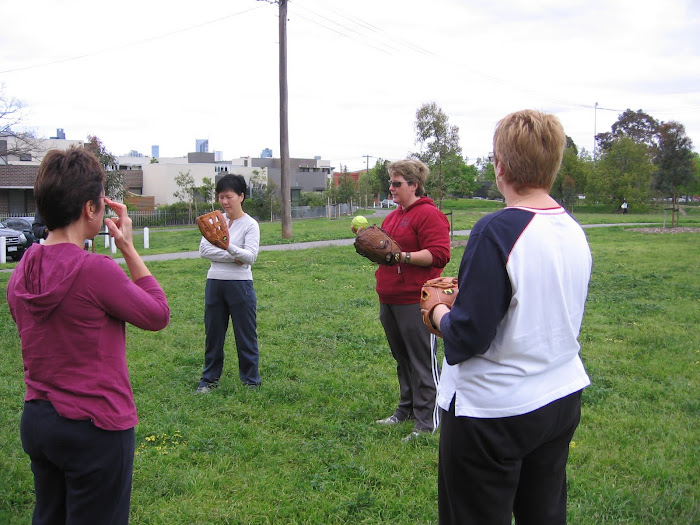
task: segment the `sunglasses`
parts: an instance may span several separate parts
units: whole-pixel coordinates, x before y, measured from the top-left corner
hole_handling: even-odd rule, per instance
[[[405,182],[406,184],[410,184],[409,182],[405,181],[395,181],[389,180],[388,182],[391,187],[395,188],[399,188]]]

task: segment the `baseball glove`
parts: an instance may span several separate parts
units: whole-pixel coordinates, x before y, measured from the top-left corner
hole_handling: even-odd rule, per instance
[[[226,218],[221,211],[216,210],[197,217],[196,222],[203,237],[212,244],[224,250],[228,249],[229,241],[229,235]]]
[[[358,233],[354,244],[356,252],[376,263],[387,265],[394,265],[400,263],[401,249],[397,242],[385,231],[376,225],[372,225],[361,229]]]
[[[440,277],[427,281],[423,286],[421,292],[420,308],[423,320],[430,332],[442,338],[442,335],[439,326],[436,328],[431,321],[433,311],[437,305],[444,304],[451,309],[458,292],[458,282],[457,278],[449,277]]]

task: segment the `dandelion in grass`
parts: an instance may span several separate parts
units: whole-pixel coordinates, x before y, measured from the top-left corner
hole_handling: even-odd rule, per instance
[[[136,448],[135,455],[139,455],[143,453],[149,448],[156,451],[160,455],[169,455],[173,449],[179,446],[184,446],[187,444],[182,435],[178,430],[171,436],[164,433],[159,435],[155,434],[152,434],[145,437],[143,442]]]

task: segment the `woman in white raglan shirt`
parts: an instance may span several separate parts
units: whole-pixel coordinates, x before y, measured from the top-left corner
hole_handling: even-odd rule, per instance
[[[510,114],[498,123],[494,137],[494,163],[497,187],[505,197],[507,208],[482,218],[472,230],[459,270],[459,291],[452,309],[439,305],[431,320],[443,333],[445,358],[437,399],[442,411],[439,469],[439,515],[441,524],[485,523],[510,525],[513,513],[518,524],[566,524],[566,467],[569,445],[580,418],[581,392],[590,382],[579,355],[578,337],[586,300],[592,262],[588,242],[579,224],[548,194],[558,173],[567,139],[556,116],[528,110]]]
[[[261,382],[258,368],[259,360],[256,313],[257,300],[254,288],[251,266],[256,260],[259,248],[260,234],[258,223],[241,209],[248,189],[242,175],[225,175],[216,183],[216,194],[228,222],[229,236],[229,245],[226,250],[216,247],[202,237],[199,250],[201,256],[211,261],[205,292],[205,323],[206,339],[204,367],[197,391],[205,394],[217,386],[223,370],[225,337],[230,317],[233,323],[233,330],[239,362],[239,376],[243,384],[253,388],[258,387]]]

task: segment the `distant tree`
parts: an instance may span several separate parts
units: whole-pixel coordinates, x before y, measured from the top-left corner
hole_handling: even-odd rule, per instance
[[[476,166],[472,165],[468,165],[463,157],[457,155],[453,155],[444,160],[444,170],[445,190],[448,195],[456,197],[462,197],[471,196],[479,185],[477,181],[478,173]]]
[[[326,200],[322,192],[308,191],[310,192],[301,192],[301,205],[304,206],[318,207],[322,207],[326,205]]]
[[[263,192],[267,185],[267,179],[264,173],[257,169],[252,171],[252,175],[249,181],[248,188],[249,186],[250,197],[252,197],[259,192]]]
[[[245,200],[243,204],[244,211],[258,220],[272,220],[273,216],[281,214],[281,203],[280,196],[277,191],[277,186],[273,183],[268,181],[264,172],[257,170],[253,170],[251,178],[248,185],[250,194]]]
[[[493,164],[488,158],[484,157],[478,157],[475,162],[476,167],[478,172],[478,181],[483,182],[495,182],[495,169]]]
[[[385,159],[379,158],[376,162],[374,167],[370,171],[370,182],[371,192],[379,199],[381,195],[387,193],[389,176],[388,167],[390,161]]]
[[[595,136],[600,153],[605,153],[612,147],[615,140],[625,137],[631,139],[633,142],[646,145],[649,148],[651,156],[658,143],[658,136],[659,122],[649,115],[641,110],[633,111],[629,109],[619,115],[618,120],[611,126],[611,132],[601,133]]]
[[[339,202],[344,202],[350,204],[357,194],[357,188],[355,180],[348,174],[347,166],[343,166],[342,174],[339,179],[337,198]]]
[[[116,201],[122,201],[125,195],[124,178],[123,174],[120,172],[116,157],[111,153],[97,136],[92,135],[88,135],[88,140],[84,145],[84,149],[95,155],[100,163],[103,167],[106,176],[105,183],[105,195]]]
[[[659,143],[654,161],[656,168],[653,178],[653,187],[667,195],[672,195],[672,214],[671,227],[676,224],[678,210],[676,204],[680,192],[691,185],[696,181],[696,169],[691,139],[686,135],[684,126],[676,121],[660,124],[659,131]]]
[[[151,157],[150,162],[151,164],[158,163],[159,163],[159,162],[158,158],[154,157]]]
[[[28,131],[18,131],[16,127],[21,126],[24,119],[24,111],[26,107],[25,103],[20,100],[5,94],[5,83],[0,84],[0,139],[6,140],[6,149],[2,152],[3,157],[10,156],[21,156],[29,154],[33,152],[39,152],[40,147],[40,143],[32,132]]]
[[[687,193],[691,196],[700,196],[700,153],[694,153],[693,158],[694,163],[695,167],[695,180],[688,185],[687,189]]]
[[[367,171],[359,173],[357,186],[358,188],[358,193],[361,206],[368,206],[370,202],[374,202],[373,193],[371,187],[371,172]]]
[[[331,203],[335,203],[339,201],[338,197],[339,195],[339,191],[338,187],[331,183],[323,193],[325,199]]]
[[[426,185],[428,190],[436,196],[438,208],[442,209],[442,203],[446,191],[445,184],[445,169],[449,159],[455,156],[461,157],[462,150],[459,144],[459,127],[450,125],[448,117],[434,101],[423,105],[417,110],[415,126],[416,136],[416,143],[420,145],[420,151],[411,155],[428,165],[432,173]]]
[[[585,156],[579,156],[577,147],[573,140],[567,136],[567,146],[564,152],[561,167],[552,187],[551,194],[558,202],[565,206],[570,206],[578,199],[578,194],[582,194],[585,192],[586,182],[590,170],[590,166]]]
[[[175,178],[176,185],[178,186],[179,190],[173,193],[174,197],[188,205],[188,213],[192,219],[192,208],[195,207],[195,214],[198,214],[196,198],[195,197],[196,190],[194,178],[191,174],[189,169],[185,172],[179,171],[177,176]]]
[[[210,210],[214,210],[217,198],[215,189],[216,185],[212,179],[208,177],[202,177],[202,185],[196,188],[195,191]]]
[[[645,144],[636,142],[627,136],[614,140],[609,149],[598,162],[596,167],[589,176],[586,187],[587,197],[604,202],[619,205],[625,200],[629,202],[645,202],[649,196],[651,179],[654,167],[649,156],[649,147]]]
[[[13,133],[13,128],[18,125],[20,125],[23,120],[24,115],[23,112],[26,107],[25,102],[10,96],[5,93],[5,85],[3,82],[0,86],[0,134],[5,135]]]
[[[477,173],[475,184],[475,188],[471,195],[484,198],[497,198],[501,196],[495,184],[495,171],[492,163],[487,157],[478,157],[474,163]]]

